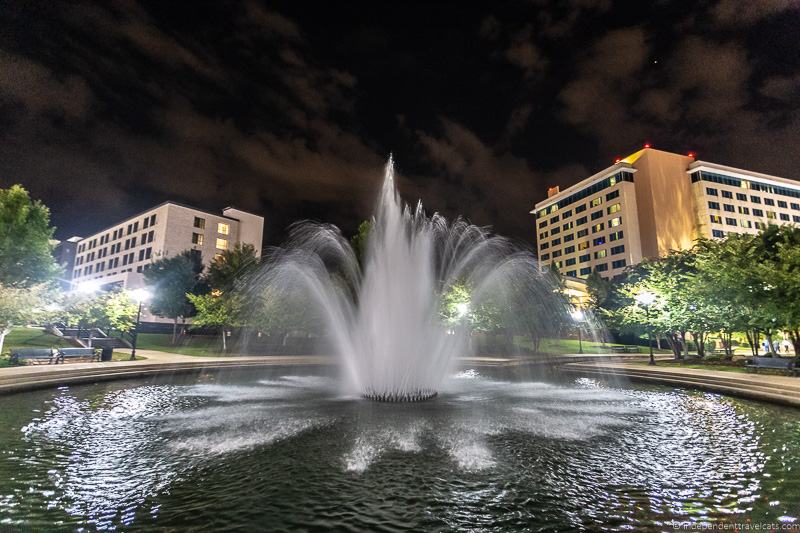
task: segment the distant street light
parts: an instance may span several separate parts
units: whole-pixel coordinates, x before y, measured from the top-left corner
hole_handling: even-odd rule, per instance
[[[455,305],[456,310],[459,318],[462,318],[468,314],[470,310],[470,306],[469,303],[463,302],[462,302]]]
[[[130,360],[135,360],[136,352],[136,348],[138,337],[138,333],[142,308],[143,303],[151,297],[151,293],[145,288],[138,288],[128,292],[129,296],[136,302],[138,303],[138,308],[136,321],[132,341],[132,351]]]
[[[102,283],[98,280],[94,279],[92,280],[87,280],[80,283],[76,286],[75,291],[86,294],[89,294],[98,291],[101,287]]]
[[[584,312],[579,309],[575,309],[570,313],[573,320],[577,323],[579,342],[579,354],[583,354],[582,343],[582,323],[585,318]]]
[[[652,304],[654,304],[656,300],[656,295],[649,291],[644,291],[638,294],[637,294],[635,298],[638,305],[644,307],[646,314],[648,333],[649,355],[649,365],[655,365],[652,338],[652,325],[650,321],[650,311]]]

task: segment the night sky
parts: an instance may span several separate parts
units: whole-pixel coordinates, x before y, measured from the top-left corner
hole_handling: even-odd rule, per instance
[[[530,208],[545,196],[547,185],[570,185],[650,142],[657,148],[679,152],[696,151],[702,159],[796,179],[800,177],[800,1],[755,0],[619,2],[597,0],[527,1],[472,6],[466,2],[170,2],[0,2],[0,187],[21,183],[50,207],[58,238],[86,234],[168,199],[216,211],[230,204],[265,216],[267,243],[280,243],[291,220],[309,218],[334,222],[348,234],[371,213],[386,157],[394,152],[403,196],[410,202],[421,198],[429,211],[458,214],[529,243],[534,238]]]

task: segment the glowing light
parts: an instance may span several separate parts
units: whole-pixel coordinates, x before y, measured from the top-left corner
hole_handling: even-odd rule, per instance
[[[576,309],[572,311],[571,311],[570,315],[574,321],[579,322],[583,321],[585,317],[585,314],[580,309]]]
[[[635,298],[637,303],[642,306],[647,307],[651,305],[655,302],[656,298],[655,294],[649,291],[644,291],[638,294],[637,294]]]
[[[462,303],[458,303],[455,307],[459,318],[462,318],[468,314],[470,310],[470,307],[468,303],[463,302]]]
[[[688,157],[695,159],[696,157],[696,153],[692,151],[688,152]]]
[[[98,280],[87,280],[78,284],[75,290],[78,292],[87,294],[98,291],[101,286],[101,282]]]
[[[148,289],[144,288],[139,288],[128,291],[129,296],[138,303],[144,302],[150,299],[152,295]]]
[[[615,164],[619,163],[622,159],[621,157],[616,157],[614,161]]]
[[[645,149],[648,149],[652,147],[651,143],[645,143],[644,146]]]

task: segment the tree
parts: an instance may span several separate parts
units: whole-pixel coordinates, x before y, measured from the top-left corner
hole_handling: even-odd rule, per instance
[[[126,291],[111,291],[105,292],[85,294],[74,292],[64,294],[61,300],[60,310],[57,314],[58,319],[70,325],[76,326],[80,329],[97,328],[129,334],[134,330],[138,306]]]
[[[237,281],[241,280],[254,270],[258,263],[258,259],[255,254],[255,249],[253,245],[237,243],[232,249],[224,251],[216,257],[209,266],[208,272],[205,279],[211,289],[217,290],[223,292],[228,292],[235,289]]]
[[[237,300],[232,298],[227,297],[219,291],[215,290],[206,294],[197,295],[193,294],[187,294],[188,299],[194,306],[196,310],[196,314],[193,319],[193,327],[206,327],[219,328],[221,332],[223,347],[223,351],[227,351],[226,328],[235,325],[238,314]]]
[[[23,325],[35,320],[37,315],[41,313],[44,300],[45,289],[42,285],[22,288],[0,285],[0,353],[2,353],[6,335],[16,326]]]
[[[365,220],[360,223],[356,234],[352,236],[350,240],[353,251],[360,264],[363,265],[366,259],[366,252],[370,233],[372,228],[372,221]]]
[[[151,264],[144,272],[145,281],[152,293],[150,309],[155,315],[173,319],[173,327],[172,344],[176,343],[178,320],[190,315],[194,308],[187,297],[187,293],[196,293],[200,288],[200,276],[203,270],[200,254],[191,250],[187,250],[178,255],[161,259]]]
[[[52,254],[52,246],[50,242],[53,237],[54,228],[49,225],[49,209],[39,201],[32,201],[27,191],[21,185],[15,185],[7,189],[0,189],[0,284],[9,287],[25,288],[50,281],[58,275],[60,270]]]

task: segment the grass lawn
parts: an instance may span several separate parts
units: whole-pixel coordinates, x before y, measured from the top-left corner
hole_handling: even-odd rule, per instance
[[[552,354],[575,354],[579,352],[580,347],[578,339],[542,339],[540,346],[540,352]],[[582,344],[584,353],[611,353],[611,348],[615,346],[624,346],[620,344],[606,343],[605,345],[599,342],[583,340]],[[523,346],[530,347],[530,340],[519,340],[518,343]],[[649,352],[648,348],[643,346],[639,346],[639,353],[644,354]],[[659,350],[654,348],[654,353],[660,354],[665,353],[672,353],[668,350]]]
[[[172,345],[171,341],[172,337],[171,334],[163,334],[143,333],[138,335],[137,344],[137,349],[148,350],[154,350],[196,356],[214,356],[223,355],[221,339],[217,336],[212,337],[206,336],[187,336],[179,339],[176,345]]]
[[[75,346],[61,338],[46,332],[40,328],[21,327],[15,328],[6,336],[2,355],[0,355],[0,368],[14,366],[10,363],[9,358],[11,349],[18,348],[66,348]],[[130,355],[124,352],[114,352],[112,356],[112,361],[122,361],[130,359]],[[135,360],[142,360],[147,359],[144,357],[137,356]]]
[[[721,362],[713,361],[704,362],[694,360],[690,362],[676,361],[666,361],[658,360],[656,366],[676,368],[685,368],[707,370],[714,370],[741,373],[745,373],[746,369],[742,366],[730,363],[726,364]],[[647,361],[638,361],[633,364],[643,365],[647,365]]]

